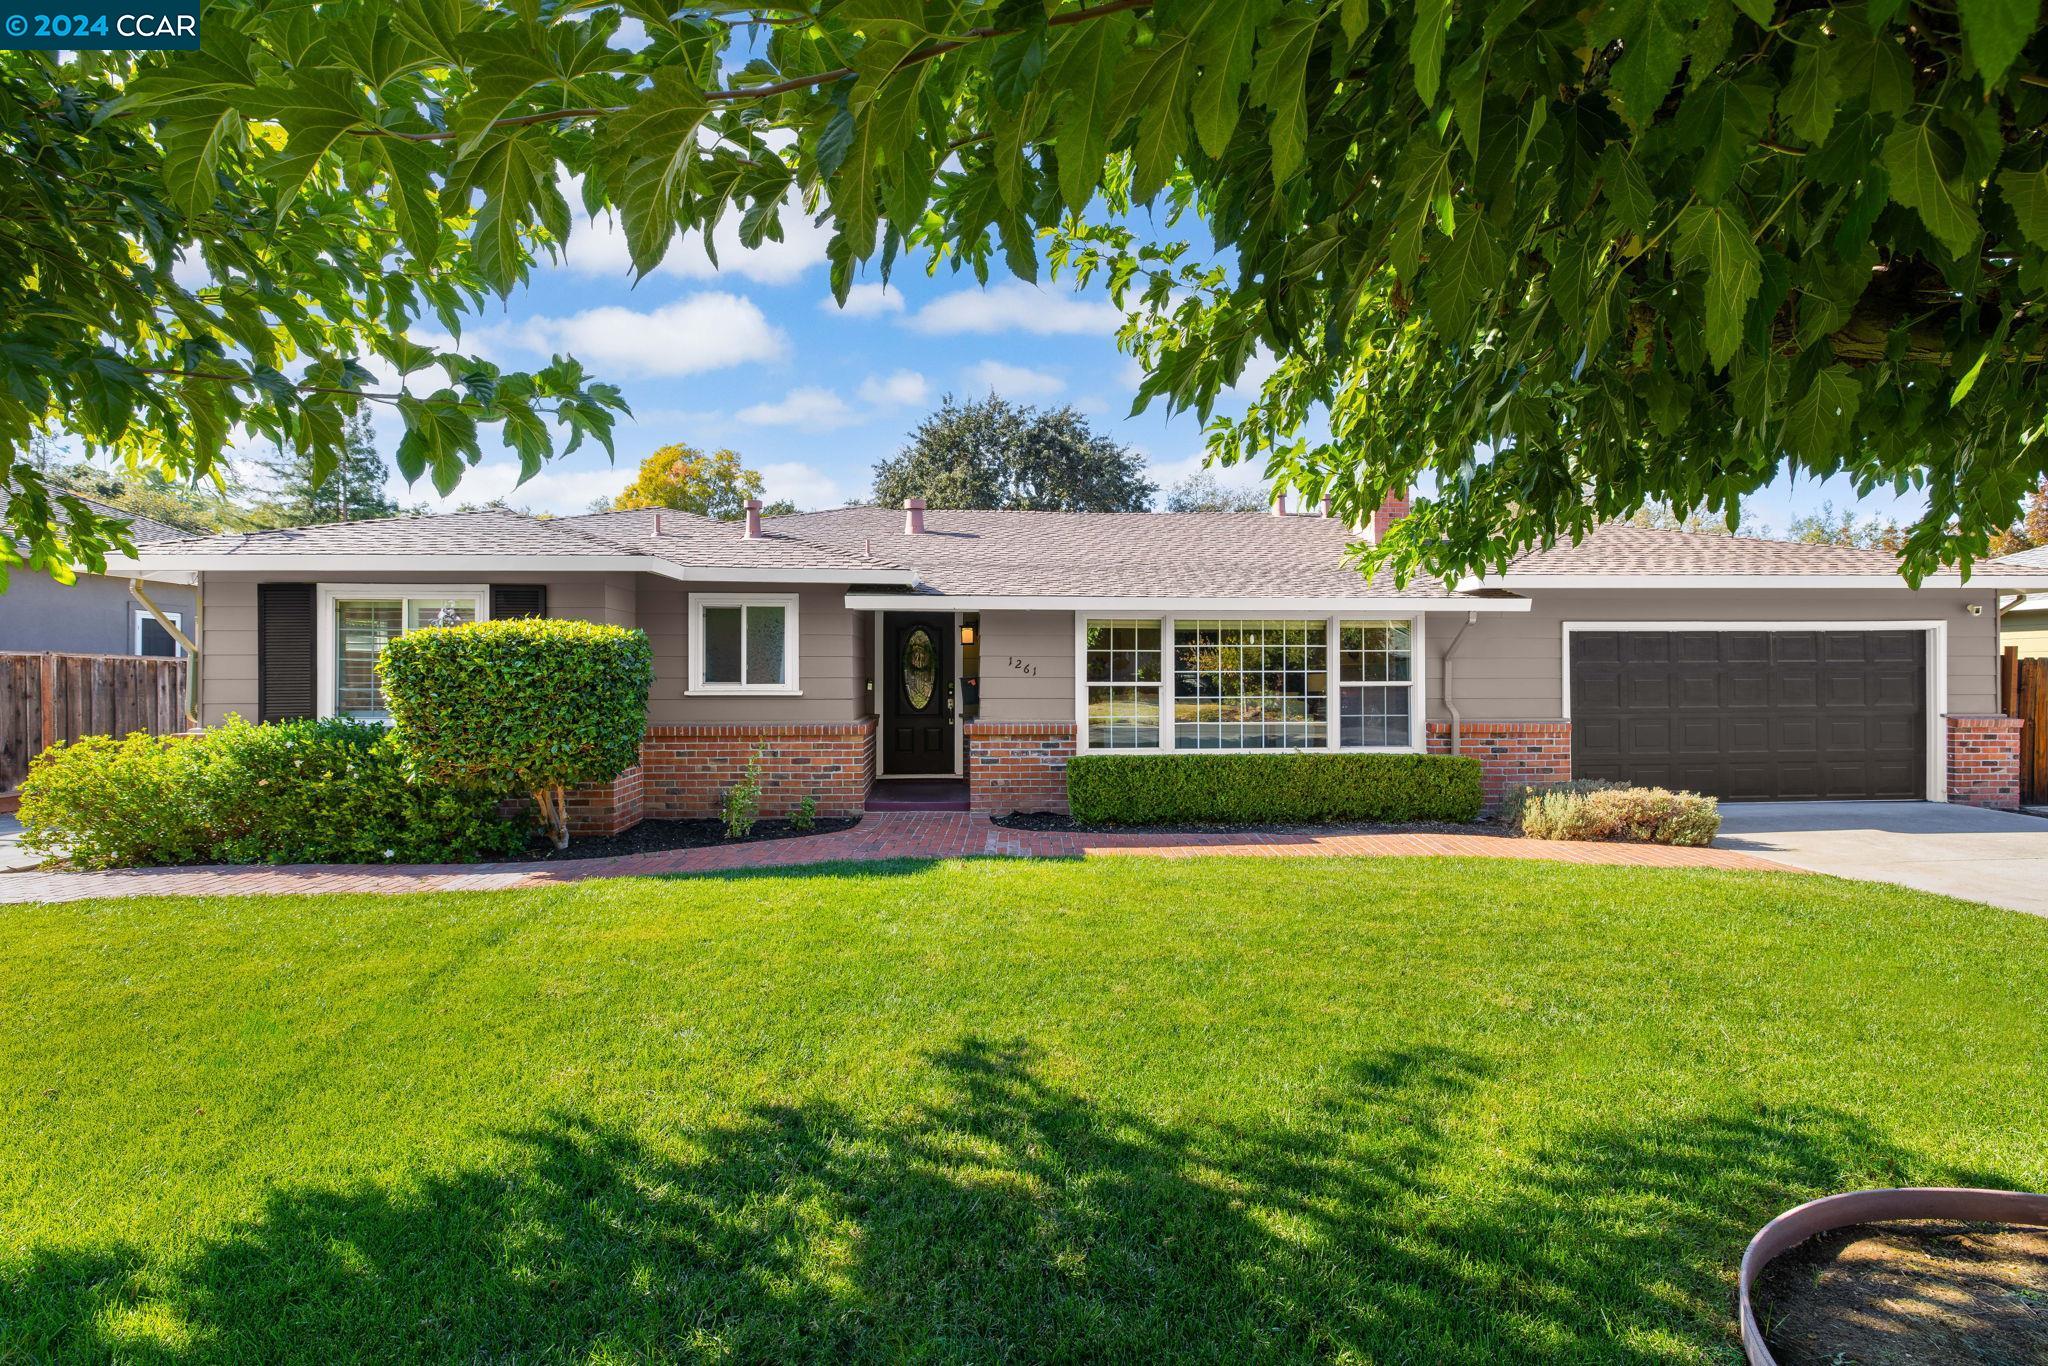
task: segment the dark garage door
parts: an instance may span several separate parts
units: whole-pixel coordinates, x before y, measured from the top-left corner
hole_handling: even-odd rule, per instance
[[[1605,778],[1696,791],[1734,800],[1801,799],[1918,799],[1925,796],[1925,633],[1920,631],[1698,631],[1576,631],[1569,637],[1573,771],[1578,778]]]

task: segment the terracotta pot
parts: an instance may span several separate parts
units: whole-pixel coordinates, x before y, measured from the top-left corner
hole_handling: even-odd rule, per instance
[[[1764,1267],[1780,1254],[1820,1233],[1860,1224],[1896,1220],[1952,1220],[2017,1224],[2048,1224],[2048,1194],[1964,1188],[1885,1188],[1839,1194],[1816,1199],[1780,1214],[1755,1235],[1743,1254],[1739,1275],[1738,1308],[1740,1332],[1750,1366],[1778,1366],[1757,1322],[1752,1297],[1753,1288]]]

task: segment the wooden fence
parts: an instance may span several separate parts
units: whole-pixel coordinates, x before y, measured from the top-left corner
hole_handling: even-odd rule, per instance
[[[2002,653],[2000,673],[2001,712],[2024,720],[2020,741],[2021,772],[2020,776],[2021,802],[2029,806],[2048,802],[2048,659],[2020,658],[2016,646],[2006,646]]]
[[[186,660],[179,658],[86,654],[0,653],[0,793],[17,787],[33,757],[54,743],[97,734],[123,735],[139,730],[158,735],[186,730]]]

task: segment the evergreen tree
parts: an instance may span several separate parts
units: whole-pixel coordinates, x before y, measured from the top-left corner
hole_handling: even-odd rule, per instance
[[[274,486],[266,503],[279,525],[296,526],[391,517],[399,514],[400,507],[386,492],[389,468],[377,451],[367,414],[359,412],[348,424],[341,456],[323,481],[316,478],[313,456],[296,449],[281,450],[277,459],[261,464]]]
[[[1108,437],[1093,432],[1082,414],[1068,406],[1045,414],[992,394],[985,399],[961,404],[949,396],[914,432],[910,446],[876,465],[872,499],[879,505],[894,506],[910,496],[924,497],[933,508],[1089,511],[1146,511],[1157,488],[1144,478],[1143,458]]]

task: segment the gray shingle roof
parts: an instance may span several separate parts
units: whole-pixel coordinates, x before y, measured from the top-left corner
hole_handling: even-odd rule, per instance
[[[638,548],[623,548],[604,538],[564,525],[568,519],[542,520],[512,512],[485,510],[432,516],[377,519],[192,538],[162,548],[177,554],[262,557],[304,555],[361,555],[367,557],[422,557],[488,554],[579,555],[597,556],[642,553]]]
[[[1449,595],[1439,583],[1413,581],[1400,590],[1385,576],[1369,585],[1345,559],[1345,549],[1358,538],[1344,523],[1316,516],[1275,517],[1267,513],[1097,513],[931,510],[925,514],[925,535],[907,536],[901,509],[860,507],[771,518],[770,527],[853,553],[868,553],[915,569],[927,591],[962,597],[1015,596],[1314,598],[1394,597],[1437,600]]]
[[[1595,529],[1576,545],[1561,542],[1552,548],[1528,551],[1510,564],[1510,575],[1603,576],[1621,578],[1657,576],[1864,576],[1898,581],[1900,561],[1889,551],[1612,524]],[[2017,572],[2007,562],[1989,561],[1973,566],[1973,577]],[[2047,559],[2030,568],[2048,567]]]
[[[740,523],[719,521],[690,513],[661,510],[661,535],[654,535],[654,510],[634,510],[564,517],[554,523],[607,539],[628,553],[655,555],[681,565],[726,569],[765,568],[872,569],[900,567],[888,561],[795,536],[778,523],[786,519],[764,519],[762,537],[747,541]]]
[[[102,515],[123,520],[129,524],[129,537],[139,545],[146,542],[189,539],[193,533],[160,521],[116,507],[97,499],[61,487],[52,491],[77,498]],[[62,518],[61,504],[57,515]]]
[[[1995,565],[2009,566],[2013,569],[2034,572],[2048,570],[2048,546],[2040,546],[2032,549],[2013,553],[1990,562]]]

